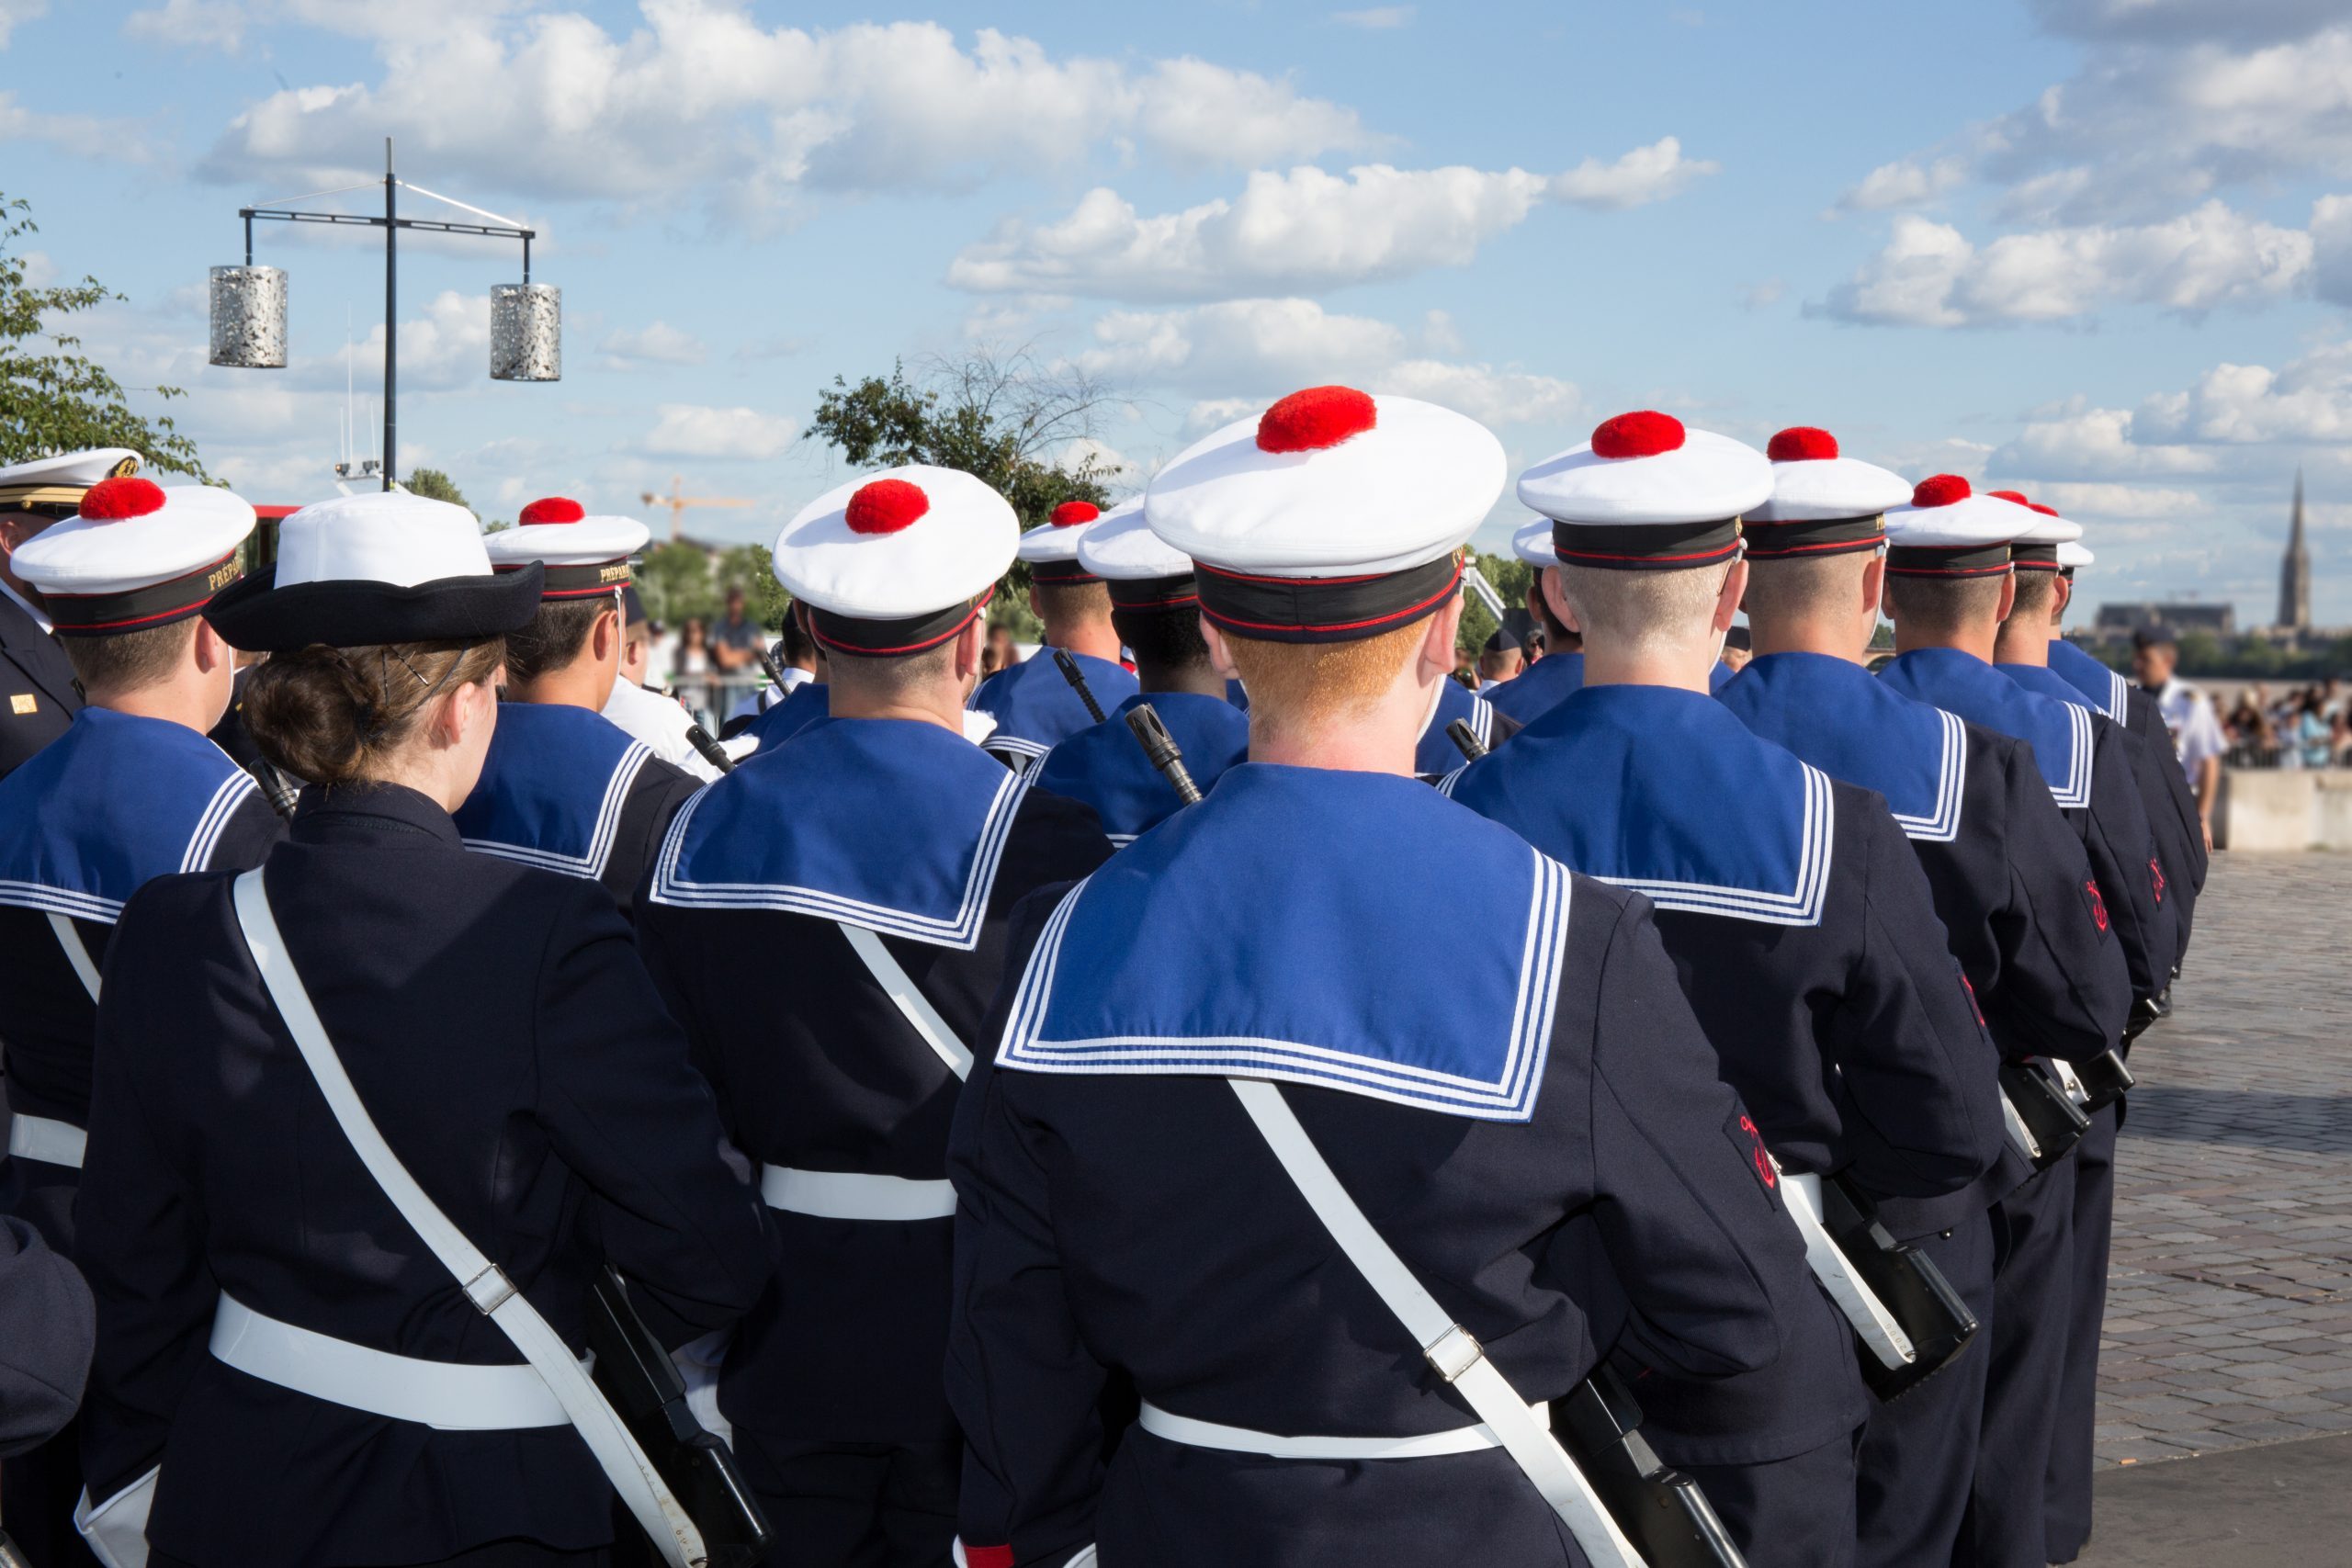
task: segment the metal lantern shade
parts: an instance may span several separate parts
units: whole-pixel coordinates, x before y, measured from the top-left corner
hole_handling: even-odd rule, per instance
[[[233,367],[282,368],[287,365],[288,321],[288,274],[282,269],[262,265],[215,266],[209,270],[210,365]]]
[[[492,286],[491,297],[491,377],[501,380],[545,382],[561,378],[560,287],[541,283]]]

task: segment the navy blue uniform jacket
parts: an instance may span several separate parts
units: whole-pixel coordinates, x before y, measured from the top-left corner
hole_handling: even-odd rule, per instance
[[[1088,1540],[1122,1568],[1461,1568],[1466,1564],[1582,1564],[1557,1519],[1503,1451],[1372,1462],[1294,1461],[1185,1447],[1130,1428],[1105,1470],[1096,1401],[1114,1372],[1129,1377],[1145,1400],[1185,1416],[1280,1433],[1401,1437],[1475,1424],[1298,1194],[1228,1089],[1226,1075],[1272,1077],[1372,1224],[1527,1399],[1565,1395],[1612,1345],[1694,1379],[1771,1366],[1813,1334],[1843,1334],[1810,1280],[1736,1097],[1721,1082],[1640,899],[1576,877],[1409,778],[1248,763],[1098,871],[1067,906],[1046,894],[1023,909],[1022,978],[991,1016],[1001,1055],[976,1072],[956,1118],[956,1303],[948,1384],[968,1443],[958,1530],[967,1549],[1011,1546],[1016,1563],[1057,1566]],[[1428,942],[1429,931],[1476,930],[1495,939],[1466,954]]]
[[[1089,808],[1043,793],[955,733],[922,722],[827,717],[772,750],[766,745],[682,812],[639,908],[639,940],[649,965],[713,1084],[731,1138],[760,1165],[942,1180],[958,1081],[879,988],[834,922],[842,919],[878,931],[894,958],[968,1048],[981,1050],[978,1026],[1005,964],[1004,925],[1014,901],[1035,886],[1084,874],[1112,852]],[[852,1221],[772,1212],[776,1248],[770,1291],[739,1331],[720,1373],[720,1406],[731,1421],[785,1441],[931,1443],[953,1434],[940,1380],[948,1314],[949,1221]]]
[[[967,706],[994,717],[998,727],[981,744],[1013,765],[1024,765],[1095,722],[1075,688],[1069,683],[1048,646],[1026,660],[998,671],[978,685]],[[1136,676],[1122,665],[1089,655],[1072,653],[1094,701],[1106,715],[1139,690]]]
[[[1849,1174],[1876,1193],[1930,1199],[1966,1190],[1998,1160],[2004,1143],[1997,1088],[1985,1067],[1992,1049],[1949,948],[1925,878],[1881,796],[1838,783],[1748,731],[1713,697],[1675,688],[1587,685],[1532,723],[1507,747],[1448,781],[1453,795],[1574,868],[1645,894],[1656,905],[1658,931],[1727,1081],[1753,1113],[1773,1155],[1794,1171]],[[1851,1335],[1835,1315],[1792,1356],[1725,1387],[1661,1379],[1639,1391],[1661,1454],[1679,1463],[1747,1463],[1795,1456],[1859,1426],[1865,1412]]]
[[[0,593],[0,776],[4,776],[64,732],[71,719],[84,705],[74,669],[53,637],[11,599]]]
[[[126,908],[108,954],[89,1148],[79,1202],[80,1259],[98,1302],[98,1349],[82,1419],[84,1469],[93,1498],[106,1500],[162,1463],[147,1538],[160,1552],[209,1568],[439,1560],[508,1537],[582,1550],[612,1540],[614,1496],[584,1443],[569,1427],[447,1432],[332,1404],[230,1369],[208,1354],[209,1329],[220,1292],[269,1316],[383,1351],[450,1362],[515,1365],[522,1358],[409,1228],[349,1145],[263,989],[233,916],[228,874],[160,877]],[[761,1214],[741,1159],[726,1147],[711,1096],[632,950],[629,931],[601,887],[464,851],[449,816],[424,795],[393,786],[306,790],[288,840],[265,862],[265,886],[289,953],[360,1096],[388,1143],[436,1203],[578,1350],[592,1275],[608,1259],[631,1279],[648,1325],[673,1345],[733,1321],[765,1282]]]

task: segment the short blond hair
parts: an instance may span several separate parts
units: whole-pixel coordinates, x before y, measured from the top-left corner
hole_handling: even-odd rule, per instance
[[[1597,644],[1629,651],[1641,648],[1680,643],[1691,639],[1713,611],[1732,566],[1725,565],[1658,570],[1615,570],[1562,564],[1560,569],[1562,595],[1576,614],[1587,649]]]
[[[1247,690],[1251,710],[1282,726],[1313,726],[1355,716],[1382,697],[1417,650],[1429,629],[1426,618],[1369,637],[1339,642],[1298,643],[1260,640],[1224,631],[1224,642]]]

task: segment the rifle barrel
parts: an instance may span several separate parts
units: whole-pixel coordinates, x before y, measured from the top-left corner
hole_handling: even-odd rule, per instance
[[[684,737],[705,759],[723,773],[733,771],[736,765],[735,761],[715,739],[699,723],[690,723]]]
[[[1446,734],[1469,761],[1476,761],[1487,754],[1488,749],[1477,737],[1468,720],[1458,718],[1448,724]]]
[[[1204,796],[1183,763],[1181,750],[1154,708],[1146,702],[1128,711],[1125,721],[1152,765],[1163,775],[1186,807],[1199,803]]]
[[[1094,722],[1102,723],[1107,716],[1091,691],[1083,673],[1074,660],[1066,650],[1056,649],[1053,652],[1054,661],[1066,680],[1078,694]]]

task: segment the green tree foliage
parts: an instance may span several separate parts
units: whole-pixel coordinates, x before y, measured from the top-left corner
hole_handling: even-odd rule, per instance
[[[1521,610],[1535,570],[1515,556],[1502,557],[1472,550],[1470,559],[1503,602],[1507,611]],[[1464,586],[1463,615],[1457,632],[1456,651],[1476,657],[1497,628],[1498,623],[1481,595]]]
[[[192,439],[177,432],[170,417],[143,417],[128,407],[126,389],[103,367],[80,351],[80,338],[59,329],[59,319],[122,299],[88,276],[74,284],[39,288],[28,286],[28,258],[10,244],[37,231],[25,200],[0,197],[0,463],[89,447],[119,446],[140,451],[151,468],[207,478]],[[151,390],[165,400],[186,396],[180,388],[158,387]]]
[[[684,541],[654,545],[645,553],[636,572],[636,584],[650,618],[672,628],[693,617],[714,623],[723,615],[725,597],[730,589],[742,588],[751,615],[772,632],[780,631],[789,599],[774,577],[767,547],[752,545],[735,546],[714,554]]]
[[[464,494],[446,472],[433,468],[417,468],[402,483],[402,487],[412,493],[429,499],[447,502],[472,511]]]

